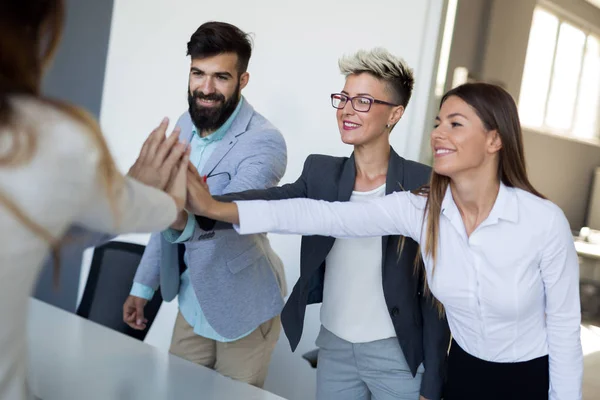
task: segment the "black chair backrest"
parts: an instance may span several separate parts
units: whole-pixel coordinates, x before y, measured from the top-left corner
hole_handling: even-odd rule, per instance
[[[81,302],[77,310],[78,315],[139,340],[144,339],[162,303],[162,298],[158,289],[153,298],[145,307],[144,316],[148,319],[147,328],[141,331],[130,328],[123,320],[123,305],[129,294],[137,268],[144,252],[145,246],[137,244],[112,241],[95,248],[86,285],[84,291]]]

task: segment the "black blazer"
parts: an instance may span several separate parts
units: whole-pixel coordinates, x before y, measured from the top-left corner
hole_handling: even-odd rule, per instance
[[[424,274],[421,267],[415,274],[414,261],[419,247],[411,238],[406,238],[402,253],[398,252],[401,236],[383,236],[382,241],[382,283],[386,302],[400,345],[413,375],[422,361],[425,367],[420,394],[429,399],[441,399],[450,334],[446,319],[441,317],[431,298],[422,294]],[[291,198],[307,198],[331,201],[349,201],[355,184],[356,171],[354,157],[337,157],[321,155],[310,155],[305,162],[303,171],[298,181],[283,186],[215,197],[222,201],[247,200],[277,200]],[[300,277],[286,303],[281,315],[282,325],[294,352],[302,336],[306,305],[322,302],[324,276],[326,265],[325,260],[335,241],[334,237],[314,236],[303,236],[301,243]],[[415,189],[429,182],[431,170],[428,166],[403,159],[392,148],[386,180],[386,194],[398,191]],[[231,225],[196,216],[197,221],[202,229],[207,230],[231,228]]]

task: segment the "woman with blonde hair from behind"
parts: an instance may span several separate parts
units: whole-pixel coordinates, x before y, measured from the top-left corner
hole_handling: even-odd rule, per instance
[[[177,140],[178,132],[174,131],[169,138],[165,138],[168,121],[164,121],[148,138],[138,159],[126,178],[117,170],[97,123],[84,112],[68,104],[45,98],[40,93],[42,73],[59,41],[63,22],[63,2],[59,0],[0,1],[0,322],[0,399],[18,400],[27,398],[26,378],[26,328],[28,300],[43,262],[49,252],[58,254],[62,236],[71,225],[78,225],[91,230],[113,234],[128,232],[147,232],[165,229],[173,222],[185,203],[186,191],[185,187],[188,152]]]
[[[197,176],[188,174],[188,198],[194,200],[194,209],[207,217],[235,224],[241,234],[268,232],[341,237],[369,237],[383,235],[404,235],[418,241],[430,290],[444,307],[453,338],[448,359],[448,372],[444,400],[581,400],[583,360],[580,338],[579,267],[569,224],[560,208],[542,196],[530,183],[526,173],[522,134],[516,105],[511,96],[499,86],[474,82],[453,89],[443,96],[430,141],[435,158],[430,184],[414,192],[399,192],[365,203],[316,201],[307,199],[222,203],[212,199]]]

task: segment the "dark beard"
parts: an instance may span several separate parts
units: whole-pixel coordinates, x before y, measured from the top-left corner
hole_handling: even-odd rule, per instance
[[[188,89],[188,99],[189,111],[192,121],[199,133],[207,131],[211,132],[216,130],[223,125],[235,110],[240,97],[240,86],[238,82],[235,92],[227,101],[222,94],[216,93],[205,95],[199,91],[194,91],[193,95]],[[220,106],[213,107],[209,108],[200,106],[197,102],[198,99],[211,100],[216,100],[221,102]]]

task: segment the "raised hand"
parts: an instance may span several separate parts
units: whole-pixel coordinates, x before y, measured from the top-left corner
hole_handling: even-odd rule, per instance
[[[177,168],[186,150],[186,145],[178,141],[180,129],[177,126],[172,132],[168,138],[164,138],[170,121],[166,117],[157,128],[152,131],[146,140],[136,161],[129,171],[127,175],[148,185],[163,190],[165,189],[173,173],[173,170]]]
[[[187,198],[186,209],[193,214],[203,216],[217,220],[227,222],[234,224],[239,224],[239,215],[236,203],[226,203],[215,200],[211,195],[205,179],[199,175],[196,169],[193,165],[189,164],[187,174]]]
[[[190,212],[196,215],[205,215],[213,203],[215,203],[211,195],[205,178],[200,176],[193,164],[188,163],[187,170],[187,194],[186,209]]]
[[[186,204],[187,192],[187,178],[189,159],[191,149],[188,147],[184,152],[183,156],[179,161],[174,169],[172,170],[171,175],[166,187],[166,192],[173,197],[176,203],[177,209],[180,213],[184,212],[184,208]]]

